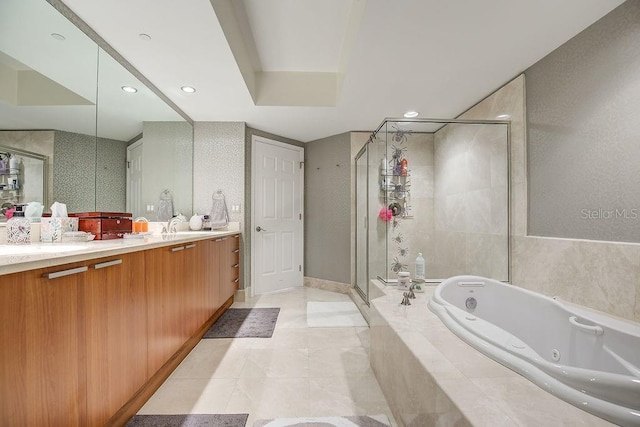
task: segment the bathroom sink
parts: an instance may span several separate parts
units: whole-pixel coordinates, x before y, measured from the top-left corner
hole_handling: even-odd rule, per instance
[[[87,246],[81,245],[72,245],[52,244],[43,245],[37,244],[39,245],[0,245],[0,256],[5,255],[22,255],[39,254],[58,253],[75,251],[79,251],[87,248]]]

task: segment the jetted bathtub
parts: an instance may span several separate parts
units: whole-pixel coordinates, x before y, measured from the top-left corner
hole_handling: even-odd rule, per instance
[[[446,280],[437,287],[428,306],[455,334],[476,349],[527,378],[545,390],[578,407],[614,423],[624,426],[640,426],[640,327],[591,311],[511,285],[478,276],[456,276]]]

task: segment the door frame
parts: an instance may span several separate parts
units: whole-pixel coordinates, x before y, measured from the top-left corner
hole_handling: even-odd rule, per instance
[[[254,227],[255,221],[255,179],[256,175],[254,172],[256,169],[256,147],[258,143],[261,143],[299,152],[300,172],[300,188],[301,210],[302,217],[301,222],[301,227],[302,251],[300,261],[302,267],[303,279],[303,287],[304,285],[304,188],[304,147],[296,146],[256,135],[252,135],[251,140],[251,214],[250,218],[251,252],[251,283],[250,296],[254,297],[256,288],[255,285],[256,275],[255,273],[256,259],[255,253],[256,249],[256,232]]]
[[[130,195],[131,195],[130,180],[130,169],[131,151],[140,146],[143,145],[143,139],[141,138],[133,143],[127,146],[126,160],[127,164],[126,171],[126,185],[125,204],[125,208],[126,212],[131,212]],[[138,214],[143,214],[142,212]]]

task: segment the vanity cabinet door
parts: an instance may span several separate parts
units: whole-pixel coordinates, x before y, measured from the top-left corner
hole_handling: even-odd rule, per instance
[[[84,325],[82,321],[82,288],[85,276],[84,268],[81,263],[59,266],[2,276],[0,283],[0,343],[0,413],[2,417],[0,424],[10,426],[84,426],[86,418],[84,364]]]
[[[87,397],[88,419],[87,426],[101,426],[130,399],[129,398],[147,381],[147,325],[144,252],[135,252],[86,262],[88,269],[84,288],[86,324],[87,372]]]
[[[184,263],[184,277],[183,294],[185,306],[184,319],[184,324],[186,328],[183,332],[185,335],[185,341],[195,334],[207,319],[204,305],[206,296],[205,293],[205,259],[207,252],[207,241],[196,241],[185,244]]]
[[[145,251],[145,266],[147,285],[148,367],[148,376],[153,375],[182,345],[186,341],[184,337],[186,328],[183,323],[185,310],[184,305],[184,294],[183,290],[185,281],[184,269],[185,244]]]
[[[203,242],[206,243],[206,249],[203,254],[202,262],[203,282],[203,298],[202,302],[203,316],[203,320],[201,324],[205,323],[217,310],[224,303],[221,299],[219,269],[220,261],[219,257],[220,251],[220,246],[214,238]]]

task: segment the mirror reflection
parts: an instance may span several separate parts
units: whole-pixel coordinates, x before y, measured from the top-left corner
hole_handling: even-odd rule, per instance
[[[128,212],[154,220],[157,205],[163,190],[168,189],[174,194],[174,209],[188,215],[191,211],[192,126],[81,31],[44,0],[3,0],[0,4],[0,132],[0,145],[34,153],[43,158],[48,170],[42,198],[47,207],[54,201],[65,203],[69,212],[105,211],[114,212]],[[24,196],[11,201],[22,203],[32,202],[34,191],[27,187]],[[3,202],[8,202],[9,195],[2,193]]]

